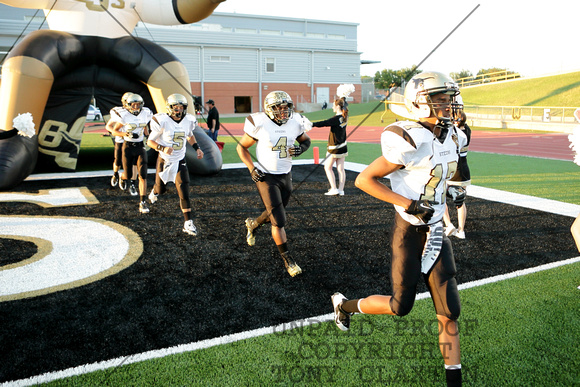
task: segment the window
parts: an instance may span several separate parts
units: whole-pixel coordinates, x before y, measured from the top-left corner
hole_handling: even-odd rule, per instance
[[[284,35],[286,36],[303,37],[304,35],[304,33],[300,32],[288,31],[284,31]]]
[[[257,32],[257,30],[256,29],[244,28],[236,28],[235,31],[237,33],[252,34],[256,34]]]
[[[277,30],[273,30],[261,29],[260,32],[260,34],[269,35],[281,35],[281,31]]]
[[[346,36],[344,35],[332,34],[328,34],[327,37],[329,39],[342,40],[346,39]]]
[[[322,39],[326,36],[324,34],[320,33],[308,33],[305,35],[309,38],[317,38]]]
[[[274,73],[275,71],[275,58],[266,58],[266,73]]]
[[[212,56],[214,55],[210,56],[210,62],[218,62],[227,63],[231,62],[231,57],[229,56]]]

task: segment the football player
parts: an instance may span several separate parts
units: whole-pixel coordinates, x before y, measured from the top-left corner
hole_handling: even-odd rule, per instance
[[[144,137],[148,135],[148,126],[153,114],[149,108],[143,106],[143,98],[138,94],[133,93],[127,97],[127,109],[112,110],[113,116],[110,118],[115,122],[110,133],[115,136],[121,136],[124,138],[123,149],[123,173],[119,184],[122,189],[127,186],[128,175],[132,170],[133,163],[136,163],[139,174],[139,192],[140,198],[139,209],[140,213],[148,213],[149,209],[146,202],[147,178],[147,155],[144,142]]]
[[[187,113],[187,100],[182,94],[171,94],[166,101],[167,113],[157,113],[151,121],[151,134],[148,139],[147,145],[159,152],[156,168],[155,184],[148,197],[152,204],[158,200],[158,196],[166,191],[166,184],[174,181],[180,201],[180,206],[185,220],[183,231],[190,235],[197,236],[197,230],[191,218],[192,209],[189,197],[189,173],[185,158],[187,141],[197,153],[198,160],[202,158],[204,154],[197,143],[193,131],[198,123],[195,116]]]
[[[466,136],[454,127],[451,117],[452,104],[459,93],[458,87],[449,77],[437,72],[424,72],[415,76],[408,82],[404,95],[406,107],[419,121],[398,121],[386,127],[381,136],[382,155],[361,172],[355,182],[356,186],[372,196],[394,205],[396,211],[391,243],[392,253],[391,269],[392,283],[392,295],[372,295],[365,298],[348,300],[339,292],[332,296],[336,325],[343,330],[349,329],[351,315],[355,313],[384,314],[403,316],[409,313],[414,303],[418,281],[422,276],[432,297],[439,326],[439,343],[445,364],[448,385],[461,385],[460,349],[457,322],[460,312],[460,303],[455,274],[456,270],[451,243],[443,231],[442,219],[446,197],[446,181],[456,172],[459,150],[466,145]],[[389,176],[391,188],[378,180]]]
[[[122,167],[122,154],[124,139],[124,137],[120,136],[115,136],[111,135],[114,145],[114,152],[113,175],[111,178],[111,186],[116,187],[119,182],[119,171]],[[120,117],[121,113],[123,110],[127,111],[127,99],[133,92],[127,92],[123,94],[121,99],[122,105],[115,107],[110,111],[110,118],[106,125],[106,129],[110,134],[112,131],[115,123],[114,119]],[[138,192],[133,193],[131,190],[131,195],[136,196]],[[122,189],[125,190],[126,186]],[[133,176],[136,176],[135,172]],[[132,183],[132,189],[134,186]]]
[[[286,216],[285,208],[289,201],[292,190],[292,179],[291,175],[292,157],[297,157],[309,148],[311,140],[306,132],[312,128],[312,123],[293,110],[293,102],[289,94],[283,91],[273,91],[267,95],[264,101],[264,112],[254,113],[246,118],[244,126],[244,134],[237,146],[237,151],[241,160],[248,168],[266,209],[260,216],[254,219],[248,218],[245,222],[247,230],[247,243],[251,246],[255,244],[255,230],[267,222],[271,222],[271,233],[280,253],[287,271],[293,277],[301,273],[301,269],[292,258],[289,252],[285,230]],[[255,166],[249,150],[256,143],[256,152],[257,166]],[[299,145],[295,145],[296,140]]]

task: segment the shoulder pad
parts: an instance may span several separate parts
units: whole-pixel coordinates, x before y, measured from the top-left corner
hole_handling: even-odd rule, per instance
[[[409,132],[409,130],[413,129],[418,127],[423,128],[420,124],[410,121],[400,121],[402,122],[397,122],[388,126],[384,128],[384,132],[391,132],[401,137],[414,148],[417,148],[416,142],[413,138]]]

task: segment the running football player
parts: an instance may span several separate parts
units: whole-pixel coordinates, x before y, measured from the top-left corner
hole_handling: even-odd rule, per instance
[[[291,175],[292,157],[297,157],[309,148],[311,140],[306,132],[312,128],[311,122],[299,114],[293,112],[293,102],[289,94],[283,91],[273,91],[267,95],[264,101],[264,112],[254,113],[246,118],[244,126],[244,134],[237,146],[237,151],[241,160],[248,168],[266,209],[259,217],[246,219],[247,243],[252,247],[255,243],[254,231],[264,224],[270,222],[272,237],[277,246],[287,271],[293,277],[301,273],[301,269],[290,255],[285,231],[286,217],[285,208],[289,201],[292,191],[292,179]],[[253,161],[249,149],[256,143],[256,152],[257,166]]]
[[[186,142],[190,144],[197,153],[198,160],[202,158],[204,154],[197,143],[193,132],[198,122],[194,115],[187,113],[187,100],[182,94],[173,94],[167,97],[166,103],[167,113],[158,113],[151,119],[151,132],[146,145],[158,151],[159,155],[156,166],[155,184],[148,197],[153,205],[158,200],[158,196],[166,191],[166,184],[174,181],[180,201],[180,206],[185,220],[183,232],[193,236],[197,236],[197,230],[191,218],[192,209],[189,197],[189,173],[185,157],[186,153]]]
[[[112,110],[113,115],[111,118],[115,123],[111,131],[111,135],[124,137],[123,150],[123,173],[119,184],[122,188],[127,186],[127,181],[129,177],[128,173],[131,173],[133,164],[136,163],[139,174],[139,192],[140,200],[139,209],[140,213],[148,213],[149,209],[146,202],[147,178],[147,155],[144,142],[144,136],[148,136],[148,125],[153,115],[150,109],[143,106],[143,98],[138,94],[131,94],[127,99],[127,109]]]
[[[398,121],[386,127],[381,136],[382,155],[361,172],[355,182],[356,186],[372,196],[394,205],[396,212],[391,242],[392,252],[391,270],[392,284],[392,295],[372,295],[364,298],[348,300],[338,292],[332,296],[336,325],[343,330],[349,329],[351,315],[355,313],[384,314],[403,316],[410,312],[414,303],[418,281],[423,277],[431,294],[439,326],[439,346],[445,362],[447,384],[455,386],[461,384],[461,371],[459,337],[457,322],[460,312],[460,302],[455,275],[456,271],[451,243],[443,231],[442,217],[444,212],[446,195],[446,181],[453,176],[457,168],[459,150],[465,146],[467,140],[463,132],[456,130],[451,119],[452,104],[459,93],[458,87],[449,77],[437,72],[424,72],[415,76],[408,82],[404,95],[406,107],[419,121]],[[378,180],[389,176],[391,188]]]
[[[113,175],[111,178],[111,186],[116,187],[119,182],[119,170],[122,169],[122,153],[124,140],[124,136],[117,136],[111,135],[114,145],[114,150]],[[127,92],[123,94],[121,99],[122,105],[114,108],[110,110],[110,118],[106,125],[106,129],[110,134],[114,127],[115,123],[115,119],[119,118],[123,110],[128,111],[127,99],[133,92]],[[133,196],[137,195],[137,192],[133,195],[132,191],[131,193]]]

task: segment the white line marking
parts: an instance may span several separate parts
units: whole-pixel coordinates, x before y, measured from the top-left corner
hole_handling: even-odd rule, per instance
[[[38,375],[30,378],[4,383],[0,386],[26,386],[44,383],[60,379],[158,358],[217,346],[297,328],[333,320],[333,313],[327,314],[287,323],[252,330],[158,350],[155,350],[109,360]],[[543,211],[562,215],[575,217],[580,211],[580,206],[556,201],[470,185],[468,189],[470,196]],[[458,286],[459,290],[463,290],[554,268],[580,262],[580,256],[565,260],[551,263],[471,282],[465,283]],[[367,165],[357,163],[345,162],[345,168],[360,173]],[[232,169],[246,167],[241,163],[232,165],[225,164],[221,169]],[[430,297],[428,292],[417,294],[416,300],[426,299]],[[312,164],[314,160],[301,160],[300,164]],[[106,174],[101,174],[97,176],[109,175],[108,170]]]

